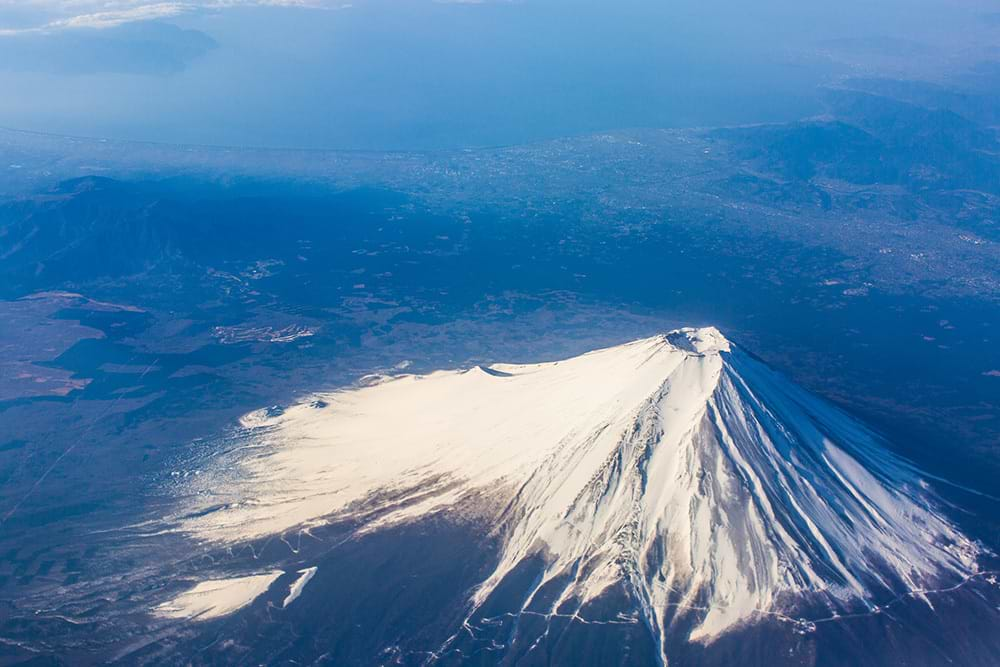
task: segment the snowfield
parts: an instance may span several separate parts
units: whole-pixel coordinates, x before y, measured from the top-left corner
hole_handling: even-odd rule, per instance
[[[525,558],[544,558],[544,575],[532,584],[525,607],[544,586],[553,611],[595,600],[612,585],[623,585],[636,602],[637,612],[661,642],[671,608],[699,610],[690,639],[706,642],[761,613],[778,613],[797,596],[820,595],[834,603],[865,604],[877,594],[963,580],[976,572],[979,549],[940,512],[941,505],[916,469],[891,453],[874,433],[838,409],[804,391],[735,346],[714,328],[680,330],[556,362],[485,367],[394,377],[369,386],[316,396],[283,411],[258,411],[242,420],[248,444],[236,462],[224,460],[193,483],[211,491],[205,506],[224,503],[222,509],[187,516],[180,528],[206,544],[234,544],[349,517],[362,519],[365,532],[439,512],[479,516],[491,522],[502,545],[495,567],[469,600],[471,614]]]

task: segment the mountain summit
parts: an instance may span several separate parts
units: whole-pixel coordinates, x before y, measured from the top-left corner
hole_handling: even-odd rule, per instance
[[[500,550],[485,577],[469,597],[469,618],[500,600],[517,602],[506,614],[576,615],[614,592],[628,598],[633,616],[649,628],[666,662],[665,635],[683,617],[688,640],[707,643],[741,624],[763,616],[810,624],[787,615],[807,607],[813,614],[870,613],[879,600],[964,581],[976,573],[979,550],[940,511],[940,504],[915,468],[889,451],[877,435],[832,405],[807,393],[733,344],[714,328],[679,330],[557,362],[483,367],[388,378],[374,384],[319,396],[282,411],[262,411],[243,418],[244,435],[258,447],[234,469],[227,461],[201,480],[218,509],[191,514],[182,527],[207,543],[234,543],[351,517],[368,533],[434,514],[488,521]],[[218,505],[219,489],[229,503]]]

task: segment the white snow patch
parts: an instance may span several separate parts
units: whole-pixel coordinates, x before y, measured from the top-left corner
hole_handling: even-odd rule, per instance
[[[282,607],[286,608],[300,596],[305,587],[315,575],[318,569],[316,566],[299,570],[298,573],[300,575],[290,587],[289,592],[283,602]]]
[[[247,606],[267,590],[274,581],[284,573],[280,569],[265,573],[228,579],[219,579],[203,581],[169,601],[154,608],[154,614],[166,618],[200,620],[207,620],[227,615]]]

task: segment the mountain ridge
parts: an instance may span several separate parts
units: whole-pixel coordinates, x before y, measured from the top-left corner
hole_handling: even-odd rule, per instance
[[[709,643],[762,615],[792,616],[803,605],[835,615],[876,609],[880,600],[931,585],[956,583],[977,573],[980,548],[944,516],[941,503],[915,468],[888,451],[877,435],[836,408],[802,390],[731,343],[714,327],[676,331],[560,361],[399,376],[372,385],[324,395],[284,410],[248,415],[242,424],[255,456],[239,461],[236,475],[228,461],[198,482],[231,502],[183,521],[179,527],[201,541],[223,544],[246,541],[355,516],[362,535],[432,515],[475,515],[492,522],[499,547],[496,563],[470,595],[468,618],[497,605],[498,595],[510,605],[509,586],[526,566],[534,573],[506,613],[577,615],[612,590],[621,590],[659,645],[660,662],[667,663],[666,636],[683,615],[689,642]],[[364,514],[380,496],[391,499],[377,512]]]

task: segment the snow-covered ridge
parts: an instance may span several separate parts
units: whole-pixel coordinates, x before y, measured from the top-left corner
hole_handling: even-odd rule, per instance
[[[375,385],[323,395],[282,411],[258,412],[243,421],[256,453],[233,466],[228,461],[196,482],[225,496],[226,508],[187,519],[182,528],[209,542],[238,542],[381,508],[366,531],[436,512],[478,512],[495,523],[503,546],[496,569],[478,588],[469,606],[481,605],[513,569],[527,558],[543,556],[545,570],[526,600],[545,587],[553,611],[595,600],[612,585],[624,585],[653,634],[662,637],[674,609],[700,609],[691,639],[706,641],[762,612],[779,611],[799,596],[819,594],[834,603],[863,602],[887,591],[910,590],[931,582],[958,581],[976,571],[977,548],[938,511],[938,504],[914,468],[891,454],[873,433],[837,409],[802,390],[734,346],[715,328],[684,329],[557,362],[487,367],[394,378]]]

